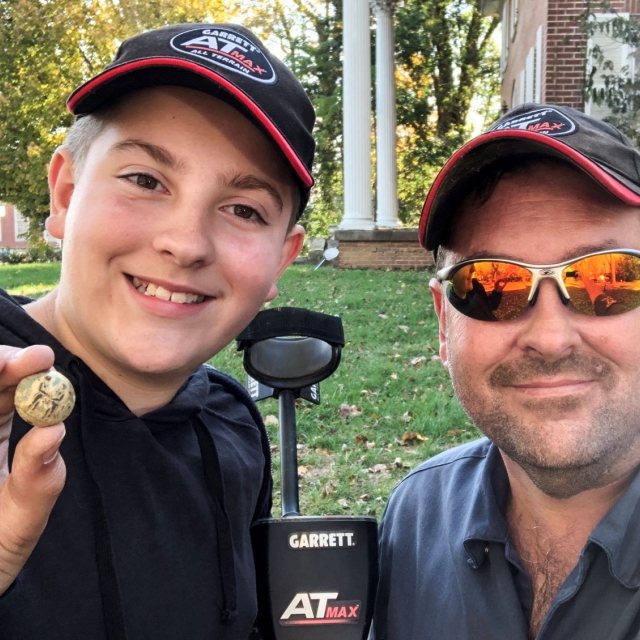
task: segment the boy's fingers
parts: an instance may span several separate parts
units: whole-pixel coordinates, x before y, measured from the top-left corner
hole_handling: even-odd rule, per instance
[[[18,443],[13,461],[12,471],[0,489],[0,594],[4,593],[15,579],[30,555],[45,527],[52,508],[64,485],[66,473],[64,462],[58,452],[59,447],[65,433],[63,423],[51,427],[31,429]]]
[[[7,420],[14,409],[14,394],[16,385],[25,377],[34,373],[50,369],[54,363],[54,354],[50,347],[42,345],[35,345],[24,349],[0,345],[0,426]]]
[[[14,387],[19,383],[21,379],[31,374],[50,369],[54,363],[54,353],[50,347],[43,345],[35,345],[24,348],[17,348],[4,345],[0,345],[0,393],[10,387]]]

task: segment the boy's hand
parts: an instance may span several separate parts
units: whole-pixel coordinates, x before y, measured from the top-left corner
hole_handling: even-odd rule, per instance
[[[14,412],[14,395],[16,386],[25,376],[52,368],[55,356],[49,347],[38,345],[22,349],[0,345],[0,594],[4,593],[14,581],[30,555],[45,527],[52,508],[64,485],[67,470],[58,450],[65,432],[63,423],[51,427],[33,428],[17,444],[10,475],[8,471],[8,446]]]

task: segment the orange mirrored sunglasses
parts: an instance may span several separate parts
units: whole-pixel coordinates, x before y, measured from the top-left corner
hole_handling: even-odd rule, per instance
[[[487,258],[464,261],[437,271],[436,278],[442,282],[447,282],[446,295],[453,307],[466,316],[474,319],[490,321],[500,321],[518,318],[531,306],[535,304],[540,280],[550,278],[556,282],[559,294],[564,304],[570,304],[580,313],[590,316],[605,316],[622,314],[640,307],[640,251],[631,249],[617,249],[592,253],[564,262],[551,265],[535,265],[500,259]]]

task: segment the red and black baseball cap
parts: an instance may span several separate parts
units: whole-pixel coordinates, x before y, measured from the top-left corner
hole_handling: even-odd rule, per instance
[[[582,170],[613,195],[628,205],[640,206],[640,154],[628,138],[613,126],[568,107],[528,103],[518,106],[504,115],[486,131],[464,145],[448,160],[431,187],[422,211],[419,230],[420,244],[427,249],[435,251],[447,238],[452,218],[472,186],[479,171],[500,160],[511,157],[531,155],[546,156],[567,161]]]
[[[68,110],[79,118],[114,103],[127,94],[145,88],[164,85],[187,87],[210,94],[230,104],[258,126],[280,149],[291,167],[299,185],[302,196],[298,219],[306,205],[314,181],[311,173],[315,146],[312,134],[315,117],[314,109],[302,86],[292,73],[277,57],[273,56],[253,33],[240,25],[199,23],[171,25],[137,35],[123,42],[114,60],[100,73],[75,90],[67,101]]]

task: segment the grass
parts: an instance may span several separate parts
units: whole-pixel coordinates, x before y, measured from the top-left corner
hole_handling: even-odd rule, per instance
[[[302,265],[289,268],[279,283],[280,294],[270,306],[297,306],[341,316],[347,341],[340,366],[334,375],[321,384],[322,402],[317,406],[298,400],[297,418],[301,512],[307,515],[326,514],[364,514],[380,516],[391,490],[408,471],[424,460],[447,448],[478,437],[478,433],[454,398],[450,380],[438,357],[438,333],[428,285],[430,274],[426,272],[393,272],[323,268],[316,271],[311,267]],[[11,293],[39,296],[54,287],[59,271],[59,264],[0,266],[0,285]],[[269,398],[259,404],[271,435],[276,486],[274,515],[279,511],[277,401]],[[234,342],[212,360],[214,366],[245,382],[241,354],[236,351]]]

